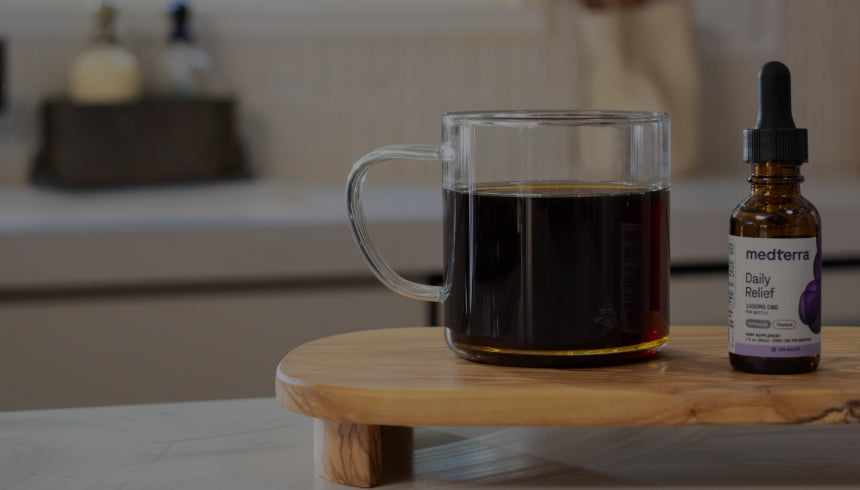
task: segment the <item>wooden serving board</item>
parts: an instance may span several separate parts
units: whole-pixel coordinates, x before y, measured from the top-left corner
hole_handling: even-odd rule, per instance
[[[376,486],[381,473],[380,426],[608,426],[786,424],[836,424],[860,422],[860,328],[830,327],[824,329],[821,367],[816,372],[797,375],[758,375],[733,371],[727,356],[727,327],[672,327],[670,341],[662,353],[642,362],[611,367],[556,369],[501,367],[458,359],[445,344],[443,327],[398,328],[355,332],[309,342],[295,349],[283,359],[277,372],[276,389],[279,401],[290,410],[319,419],[315,426],[315,460],[318,473],[331,480],[356,486]]]

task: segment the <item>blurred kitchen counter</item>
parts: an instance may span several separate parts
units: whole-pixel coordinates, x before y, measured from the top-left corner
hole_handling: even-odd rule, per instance
[[[369,275],[347,225],[343,188],[280,185],[266,182],[243,182],[223,184],[86,192],[69,192],[32,189],[0,190],[0,268],[5,271],[0,278],[0,290],[101,286],[110,285],[248,281],[341,279]],[[441,269],[441,195],[436,189],[369,189],[366,198],[368,216],[372,221],[374,239],[380,243],[387,259],[401,271],[437,271]]]
[[[67,192],[31,189],[7,189],[0,192],[0,292],[118,285],[285,280],[351,279],[370,276],[347,225],[343,188],[255,182],[91,192]],[[441,192],[435,188],[367,188],[364,197],[372,238],[395,269],[408,274],[436,273],[441,270]],[[724,264],[725,260],[728,213],[746,193],[746,184],[735,179],[710,179],[675,183],[671,199],[672,265],[688,266]],[[804,193],[823,214],[825,259],[860,259],[860,179],[804,183]]]
[[[273,393],[272,375],[279,360],[293,348],[312,339],[361,329],[428,325],[432,305],[399,296],[377,283],[364,263],[347,225],[343,188],[243,182],[217,185],[77,193],[29,189],[0,190],[0,376],[0,410],[180,401],[263,396]],[[727,219],[732,208],[746,193],[744,181],[725,180],[676,182],[671,193],[672,263],[676,270],[670,282],[671,324],[725,324]],[[394,269],[410,278],[423,281],[442,270],[441,191],[434,188],[367,188],[364,195],[371,236]],[[830,325],[860,324],[860,192],[860,181],[805,183],[805,192],[823,214],[825,260],[844,259],[845,267],[824,267],[823,323]]]

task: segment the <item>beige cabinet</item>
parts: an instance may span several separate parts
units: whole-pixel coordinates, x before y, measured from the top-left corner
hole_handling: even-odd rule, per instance
[[[274,370],[282,357],[293,348],[309,340],[354,330],[424,325],[427,304],[404,298],[378,285],[356,287],[259,292],[69,300],[8,302],[0,305],[0,410],[123,404],[247,397],[274,396]]]

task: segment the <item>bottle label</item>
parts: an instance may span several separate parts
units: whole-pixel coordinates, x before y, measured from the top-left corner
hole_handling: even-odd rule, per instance
[[[754,238],[729,235],[729,352],[741,355],[760,357],[802,357],[820,354],[821,255],[819,238]]]

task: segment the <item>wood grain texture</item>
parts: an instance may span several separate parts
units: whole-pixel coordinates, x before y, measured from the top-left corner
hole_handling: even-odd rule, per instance
[[[733,371],[727,358],[727,327],[674,327],[666,350],[647,361],[620,366],[580,369],[541,369],[500,367],[459,360],[444,344],[444,329],[423,327],[362,331],[322,339],[302,345],[283,359],[277,372],[276,389],[279,400],[288,410],[327,420],[377,425],[431,426],[608,426],[780,424],[824,424],[860,422],[860,328],[830,327],[823,330],[824,345],[820,370],[809,374],[784,376],[750,374]]]
[[[324,478],[334,482],[357,487],[373,487],[380,483],[382,472],[382,455],[381,434],[379,426],[332,422],[316,419],[314,423],[314,466],[317,473]]]

